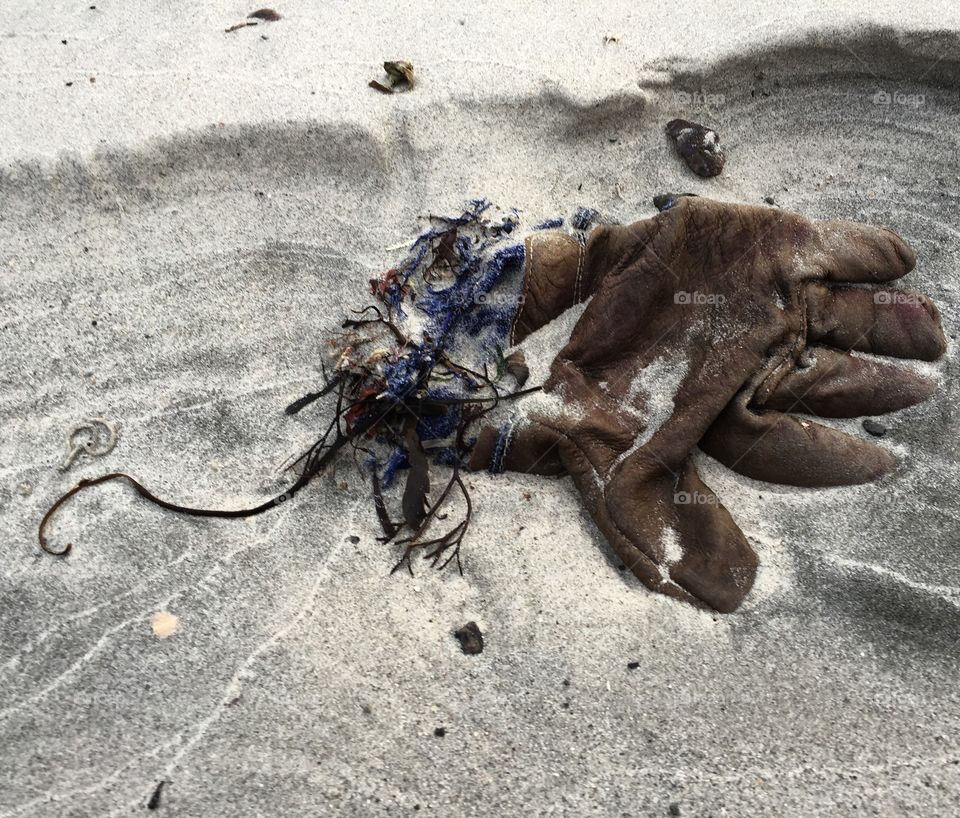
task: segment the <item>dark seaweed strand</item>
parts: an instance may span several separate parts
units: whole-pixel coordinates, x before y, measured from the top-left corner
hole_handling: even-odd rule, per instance
[[[397,543],[404,546],[404,552],[391,571],[391,575],[405,565],[409,573],[413,575],[412,558],[417,549],[423,551],[425,559],[431,560],[431,566],[443,570],[455,559],[459,573],[463,576],[463,567],[460,555],[461,545],[472,521],[472,501],[468,490],[459,473],[459,462],[454,462],[452,475],[436,502],[430,505],[418,530],[410,537]],[[420,540],[434,519],[441,519],[439,512],[454,485],[458,485],[466,505],[465,515],[462,521],[441,536],[428,540]],[[465,441],[465,435],[470,426],[493,408],[492,406],[485,409],[477,405],[474,411],[466,410],[457,430],[456,446],[459,451],[465,451],[469,448]],[[439,562],[447,550],[451,552],[444,561]]]
[[[132,476],[123,472],[114,472],[95,478],[82,480],[58,499],[47,511],[39,524],[38,535],[39,544],[42,550],[54,556],[68,556],[73,546],[71,542],[58,551],[50,546],[45,533],[46,526],[57,511],[71,498],[79,492],[97,485],[117,480],[126,480],[142,498],[163,509],[189,516],[228,519],[256,516],[274,508],[292,498],[331,462],[339,451],[356,436],[360,436],[378,423],[392,411],[394,406],[389,407],[381,416],[361,420],[349,436],[340,429],[340,420],[345,411],[343,404],[345,383],[341,380],[338,392],[338,404],[334,419],[324,434],[297,462],[304,462],[304,467],[299,477],[287,490],[257,506],[241,509],[214,509],[190,507],[170,502],[158,497]],[[327,442],[332,432],[337,432],[333,442]],[[394,404],[402,403],[399,397]]]

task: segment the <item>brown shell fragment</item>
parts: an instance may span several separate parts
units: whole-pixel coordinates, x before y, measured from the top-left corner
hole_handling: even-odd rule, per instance
[[[248,15],[248,19],[256,19],[269,22],[279,21],[281,18],[281,14],[270,8],[262,8],[252,12]]]
[[[712,177],[720,174],[725,164],[725,155],[719,141],[717,132],[702,125],[681,119],[674,119],[667,124],[666,133],[674,140],[677,151],[692,171],[702,177]]]
[[[395,83],[405,83],[412,88],[414,81],[413,64],[407,61],[400,60],[396,61],[387,61],[383,63],[383,68]]]
[[[389,82],[385,84],[375,79],[368,83],[369,87],[386,94],[390,94],[400,91],[412,89],[414,82],[414,71],[412,63],[402,60],[384,62],[383,67]]]

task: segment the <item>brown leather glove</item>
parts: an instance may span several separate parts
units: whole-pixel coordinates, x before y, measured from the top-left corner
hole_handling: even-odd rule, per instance
[[[628,567],[651,589],[724,612],[736,609],[752,586],[758,560],[734,520],[693,468],[688,455],[698,445],[731,468],[752,477],[802,486],[831,486],[872,481],[894,467],[891,455],[874,445],[784,411],[836,418],[894,411],[927,398],[935,383],[907,369],[850,351],[934,361],[945,351],[937,308],[924,296],[869,285],[895,280],[912,269],[915,259],[908,245],[890,231],[844,221],[814,221],[777,209],[727,204],[699,198],[682,198],[670,209],[633,225],[596,228],[585,243],[559,234],[539,234],[528,240],[523,305],[513,326],[515,342],[577,302],[594,295],[552,367],[541,397],[505,427],[483,429],[472,456],[471,467],[571,475],[596,523]]]

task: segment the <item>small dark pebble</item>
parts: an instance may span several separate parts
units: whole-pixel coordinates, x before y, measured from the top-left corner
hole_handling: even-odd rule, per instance
[[[61,40],[61,42],[63,45],[67,45],[68,43],[69,42],[65,39]]]
[[[690,193],[664,193],[653,196],[653,203],[657,210],[662,212],[671,208],[676,205],[678,199],[685,197],[696,197],[696,194]]]
[[[148,810],[155,810],[159,808],[161,800],[162,790],[167,781],[160,781],[153,792],[146,805]]]
[[[674,140],[677,151],[694,173],[702,177],[712,177],[720,174],[725,164],[725,156],[720,144],[716,131],[699,124],[680,119],[676,119],[669,122],[666,127],[667,134]]]
[[[461,649],[464,654],[473,655],[481,653],[484,647],[484,642],[482,634],[479,628],[475,622],[471,621],[453,633],[455,637],[460,643]]]
[[[641,664],[637,661],[632,661],[627,664],[627,668],[630,670],[634,670],[639,668]]]
[[[446,735],[446,729],[443,727],[437,727],[434,731],[434,736],[442,738]]]
[[[766,204],[771,205],[776,205],[776,201],[774,197],[772,196],[766,196],[763,200]]]
[[[357,544],[361,541],[360,540],[359,536],[353,535],[351,535],[347,537],[348,542],[352,544]]]
[[[670,816],[681,816],[681,809],[679,804],[675,802],[669,805],[668,812]]]
[[[872,418],[863,419],[862,425],[865,431],[874,436],[883,437],[888,431],[887,427]]]
[[[65,83],[66,87],[70,87],[74,84],[73,83],[72,81],[68,81]]]

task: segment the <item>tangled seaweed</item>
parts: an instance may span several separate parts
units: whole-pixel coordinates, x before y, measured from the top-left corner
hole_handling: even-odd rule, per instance
[[[328,342],[333,364],[320,390],[306,394],[285,408],[293,416],[325,396],[336,395],[333,415],[320,438],[286,468],[300,473],[287,490],[255,507],[231,510],[192,508],[160,499],[127,473],[116,472],[83,481],[58,499],[41,520],[38,539],[43,550],[58,557],[70,553],[71,543],[58,551],[49,545],[45,526],[60,507],[80,490],[114,480],[126,480],[142,498],[164,509],[191,516],[229,518],[256,516],[290,500],[349,446],[359,467],[369,472],[375,511],[383,533],[379,540],[402,547],[394,572],[405,565],[412,574],[412,559],[418,553],[441,570],[454,561],[462,574],[461,547],[472,520],[472,502],[460,471],[475,440],[469,433],[476,422],[500,403],[539,390],[523,388],[528,374],[520,352],[506,357],[503,352],[520,297],[493,298],[490,293],[499,283],[519,293],[523,263],[523,244],[508,241],[518,222],[514,212],[496,221],[484,217],[491,204],[476,199],[457,217],[431,217],[431,226],[414,241],[404,262],[370,282],[370,293],[377,303],[368,305],[343,322],[340,333]],[[397,520],[388,509],[384,494],[402,470],[407,472]],[[435,531],[448,516],[441,511],[458,492],[466,508],[461,520],[441,533]],[[440,491],[431,498],[431,463],[450,467],[450,475]],[[471,349],[478,362],[462,360]]]

